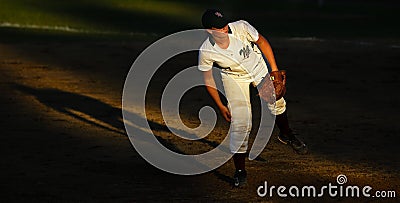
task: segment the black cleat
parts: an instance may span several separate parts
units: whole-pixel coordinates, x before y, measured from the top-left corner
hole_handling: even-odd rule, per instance
[[[287,144],[291,141],[290,140],[286,134],[279,133],[277,139],[278,137],[278,140],[282,143],[286,145]]]
[[[289,144],[293,149],[296,153],[301,154],[307,154],[308,150],[308,148],[305,143],[298,138],[297,137],[295,133],[291,133],[291,135],[290,136],[285,134],[280,133],[278,136],[278,140],[282,143],[285,144]]]
[[[234,176],[233,181],[234,179],[234,185],[235,187],[239,187],[245,185],[247,181],[247,172],[244,170],[236,170]]]

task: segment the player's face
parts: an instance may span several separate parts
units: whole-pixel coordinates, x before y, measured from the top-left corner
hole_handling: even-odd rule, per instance
[[[220,29],[216,28],[212,28],[210,31],[210,34],[214,37],[218,38],[225,37],[228,35],[228,25],[226,25],[226,26]]]

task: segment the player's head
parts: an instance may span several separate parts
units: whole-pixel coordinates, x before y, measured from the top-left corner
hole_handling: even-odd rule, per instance
[[[220,10],[214,9],[208,9],[203,13],[202,18],[202,24],[205,29],[221,29],[225,27],[229,22],[229,21]]]

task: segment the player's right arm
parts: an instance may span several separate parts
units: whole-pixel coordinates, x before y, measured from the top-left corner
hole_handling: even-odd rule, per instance
[[[203,72],[204,80],[206,87],[207,90],[210,95],[218,107],[223,117],[229,122],[231,121],[231,115],[229,110],[228,107],[223,104],[219,95],[214,78],[212,69],[214,62],[212,55],[211,57],[212,52],[210,47],[207,47],[211,45],[209,43],[208,45],[208,40],[200,47],[198,60],[199,62],[199,67],[198,65],[199,70]]]
[[[231,121],[231,115],[229,110],[222,102],[220,98],[218,90],[217,90],[215,81],[213,76],[212,69],[203,72],[204,80],[204,81],[206,85],[206,88],[208,92],[212,98],[215,102],[219,109],[223,117],[229,122]]]

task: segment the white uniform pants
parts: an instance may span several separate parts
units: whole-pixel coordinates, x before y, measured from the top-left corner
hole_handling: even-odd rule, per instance
[[[250,98],[250,92],[249,85],[254,82],[249,77],[245,77],[223,73],[221,73],[223,85],[225,91],[225,95],[228,101],[228,107],[230,111],[231,115],[231,124],[229,133],[230,139],[230,149],[232,153],[246,153],[248,146],[248,139],[252,126],[252,116]],[[283,97],[273,104],[268,104],[268,107],[272,114],[277,115],[283,113],[286,109],[286,103]]]

